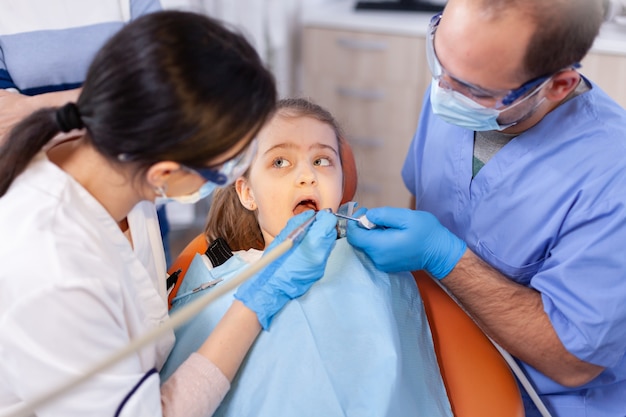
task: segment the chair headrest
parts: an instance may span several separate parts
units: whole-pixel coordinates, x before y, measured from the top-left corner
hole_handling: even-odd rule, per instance
[[[354,155],[349,143],[345,138],[341,137],[339,138],[340,146],[340,151],[342,162],[344,195],[341,202],[342,204],[353,200],[357,187],[357,170]]]

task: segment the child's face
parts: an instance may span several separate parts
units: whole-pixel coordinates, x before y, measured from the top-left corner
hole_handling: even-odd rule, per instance
[[[263,128],[258,137],[258,150],[250,168],[248,179],[239,178],[236,185],[241,203],[248,209],[257,210],[257,218],[267,246],[282,229],[291,217],[309,209],[319,210],[330,207],[335,212],[340,204],[343,192],[343,174],[339,154],[338,142],[332,127],[311,117],[297,116],[284,117],[279,113]]]

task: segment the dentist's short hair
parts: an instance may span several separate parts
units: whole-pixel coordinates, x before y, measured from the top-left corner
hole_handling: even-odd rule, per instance
[[[554,73],[582,60],[588,52],[599,32],[604,16],[604,6],[602,0],[479,0],[472,5],[490,18],[497,19],[505,13],[514,13],[534,24],[535,30],[530,40],[524,61],[524,69],[529,79]],[[515,42],[515,36],[509,36],[510,42]]]

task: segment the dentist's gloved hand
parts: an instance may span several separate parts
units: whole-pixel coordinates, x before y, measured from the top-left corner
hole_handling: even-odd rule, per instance
[[[429,274],[438,279],[442,279],[452,270],[466,250],[466,244],[447,229],[431,214],[427,212],[399,208],[383,207],[371,209],[366,213],[368,219],[380,227],[370,230],[365,229],[353,222],[348,222],[347,239],[351,245],[362,250],[370,257],[377,268],[387,272],[426,270]],[[358,211],[359,216],[365,212]]]
[[[268,247],[266,253],[285,240],[288,235],[297,227],[313,216],[317,216],[302,240],[282,256],[256,275],[245,282],[238,288],[235,297],[256,313],[259,321],[264,329],[268,328],[274,315],[278,313],[288,301],[302,295],[318,280],[323,276],[327,260],[337,238],[336,225],[337,219],[333,214],[323,211],[316,213],[310,210],[290,219],[286,226]]]

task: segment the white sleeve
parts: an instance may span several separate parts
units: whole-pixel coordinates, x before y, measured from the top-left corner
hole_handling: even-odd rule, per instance
[[[124,399],[114,417],[162,417],[162,412],[160,393],[160,380],[159,375],[155,369],[145,375]]]
[[[0,321],[0,378],[15,397],[29,402],[86,372],[126,345],[129,341],[122,302],[114,287],[94,279],[43,288],[25,295],[7,310]],[[124,410],[125,415],[137,417],[142,416],[159,416],[161,403],[158,375],[145,376],[155,364],[142,364],[139,355],[134,355],[108,368],[38,411],[37,417],[53,417],[114,416],[117,410]],[[148,414],[128,413],[137,402]]]

